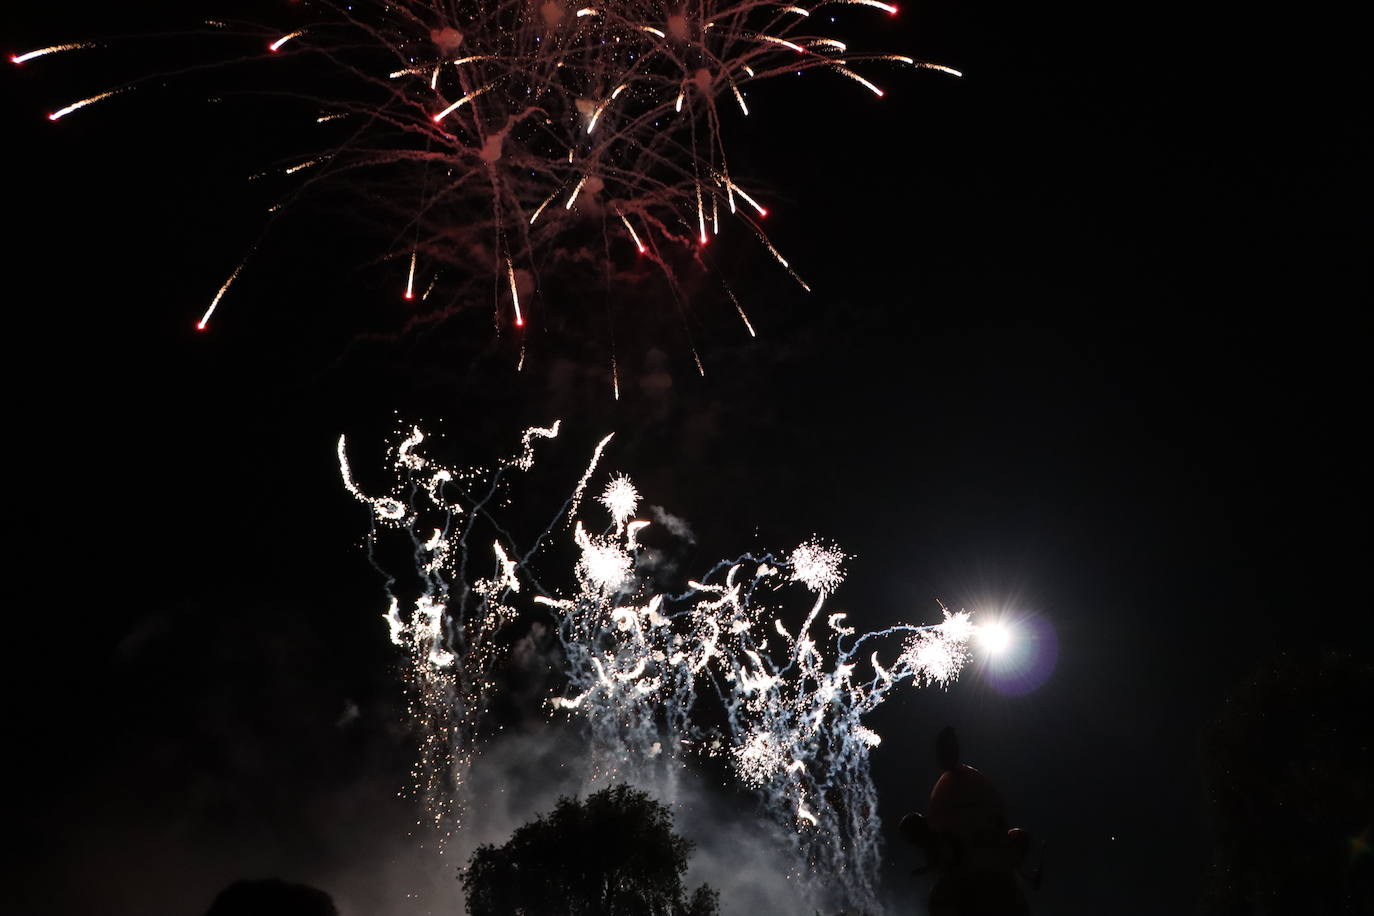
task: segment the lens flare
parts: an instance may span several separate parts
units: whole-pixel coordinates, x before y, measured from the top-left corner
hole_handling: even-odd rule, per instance
[[[979,625],[976,630],[980,647],[994,657],[1004,655],[1012,646],[1015,639],[1015,633],[1011,626],[1001,621],[995,621]]]

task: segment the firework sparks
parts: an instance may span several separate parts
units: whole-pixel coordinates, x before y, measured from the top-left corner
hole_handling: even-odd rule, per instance
[[[303,34],[303,30],[297,30],[281,37],[269,44],[269,50],[274,53],[280,50],[282,46]]]
[[[109,90],[70,104],[49,114],[48,119],[54,122],[76,111],[119,94],[122,90]]]
[[[95,43],[87,42],[76,42],[56,45],[37,49],[11,56],[11,62],[18,65],[34,59],[57,53],[99,47]]]
[[[248,36],[267,60],[288,49],[303,62],[282,91],[328,101],[318,123],[349,117],[360,127],[351,137],[284,170],[306,183],[345,174],[363,186],[368,174],[387,192],[376,195],[406,230],[412,268],[405,294],[413,300],[415,260],[420,256],[448,267],[443,276],[462,287],[449,301],[459,304],[491,295],[483,280],[583,251],[597,221],[620,220],[639,252],[678,289],[669,251],[690,241],[698,247],[722,232],[720,210],[736,215],[736,195],[763,217],[768,211],[726,177],[731,173],[718,105],[723,100],[749,114],[740,80],[758,81],[818,68],[833,69],[880,96],[883,91],[860,71],[869,62],[896,61],[958,75],[954,69],[898,55],[854,52],[826,31],[814,9],[756,0],[731,5],[712,0],[667,16],[654,4],[630,0],[611,7],[570,7],[519,0],[499,0],[480,14],[433,0],[361,0],[344,8],[326,2],[304,11],[312,20],[292,28],[234,31],[218,20],[206,20],[220,44]],[[72,41],[14,54],[14,64],[98,45]],[[91,95],[49,114],[53,121],[136,86],[139,81]],[[875,0],[829,0],[894,13],[897,7]],[[506,233],[513,224],[529,227],[524,233]],[[225,63],[242,60],[242,52],[224,56]]]
[[[210,319],[230,287],[235,281],[243,269],[245,263],[241,262],[232,272],[220,288],[197,324],[197,329],[202,331],[207,329]]]
[[[579,717],[589,731],[594,771],[607,779],[634,779],[659,763],[703,755],[725,759],[736,777],[756,793],[775,824],[791,838],[798,877],[821,894],[828,888],[849,904],[872,909],[879,857],[877,803],[867,764],[882,737],[861,721],[901,683],[947,685],[967,662],[971,640],[998,641],[992,623],[980,630],[966,613],[944,611],[944,620],[932,625],[903,624],[861,635],[842,613],[824,613],[825,602],[844,580],[844,552],[814,537],[785,554],[744,555],[718,564],[680,594],[662,593],[637,572],[644,549],[637,538],[651,522],[634,519],[641,494],[626,474],[610,474],[596,500],[610,523],[598,533],[579,513],[582,495],[597,472],[610,437],[602,438],[573,493],[527,549],[518,551],[494,513],[506,471],[532,468],[534,440],[557,436],[555,426],[525,431],[520,453],[491,472],[445,468],[419,452],[425,436],[414,428],[392,452],[395,477],[386,495],[369,496],[357,485],[339,440],[340,467],[346,489],[368,508],[376,524],[410,533],[422,589],[408,607],[393,599],[383,616],[390,639],[406,653],[413,712],[425,729],[415,772],[415,789],[428,801],[434,822],[443,828],[462,817],[464,775],[481,748],[482,727],[500,683],[497,674],[509,644],[501,632],[526,606],[550,613],[565,659],[567,688],[548,702],[551,711]],[[575,560],[562,589],[548,589],[550,571],[530,564],[569,529]],[[811,593],[804,619],[790,628],[779,614],[793,583]],[[700,698],[709,694],[725,721],[706,726],[699,715]],[[493,564],[491,577],[465,578],[470,565],[485,554]],[[896,648],[885,665],[870,643]],[[495,543],[471,522],[490,518]]]

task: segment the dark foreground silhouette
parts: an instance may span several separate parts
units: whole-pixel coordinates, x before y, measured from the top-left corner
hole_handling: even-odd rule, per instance
[[[1374,730],[1371,726],[1370,698],[1374,696],[1374,664],[1367,656],[1343,652],[1317,653],[1295,649],[1268,660],[1232,691],[1204,735],[1204,757],[1215,847],[1205,911],[1218,916],[1257,916],[1261,914],[1331,914],[1341,916],[1374,913]]]
[[[707,885],[702,885],[688,898],[682,880],[693,843],[673,833],[671,811],[644,792],[620,784],[592,794],[583,801],[561,797],[552,812],[518,828],[503,846],[482,845],[474,852],[461,876],[470,916],[509,916],[515,912],[531,916],[717,916],[719,896]]]
[[[937,738],[937,757],[943,772],[932,790],[928,815],[908,814],[901,823],[902,836],[923,851],[927,864],[917,872],[933,871],[936,878],[929,900],[930,916],[1023,916],[1030,913],[1023,887],[1022,869],[1028,856],[1029,838],[1022,829],[1008,827],[1003,800],[989,779],[978,770],[962,762],[955,730],[946,727]],[[1039,875],[1030,883],[1038,887]]]
[[[338,911],[329,895],[315,888],[304,885],[288,883],[279,879],[237,881],[219,893],[205,916],[339,916]]]

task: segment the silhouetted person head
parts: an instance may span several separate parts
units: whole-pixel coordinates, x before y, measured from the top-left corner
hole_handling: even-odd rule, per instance
[[[321,890],[301,884],[291,884],[276,878],[261,880],[235,882],[219,893],[205,916],[340,916],[330,896]]]
[[[936,737],[936,758],[942,770],[931,793],[928,816],[913,812],[901,820],[901,835],[924,852],[926,864],[915,873],[933,872],[935,880],[928,899],[931,916],[1026,916],[1029,907],[1021,888],[1021,869],[1031,843],[1023,830],[1008,827],[1003,801],[990,780],[982,772],[963,762],[955,729],[946,726]],[[1038,885],[1038,874],[1029,880]]]

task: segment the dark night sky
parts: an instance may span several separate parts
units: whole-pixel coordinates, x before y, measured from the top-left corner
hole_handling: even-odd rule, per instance
[[[388,241],[302,213],[275,234],[208,336],[191,330],[205,301],[256,233],[264,205],[239,179],[284,151],[271,146],[281,114],[264,114],[259,130],[153,91],[50,125],[43,113],[102,84],[97,56],[0,71],[10,242],[3,251],[8,337],[11,527],[18,542],[6,664],[12,807],[18,811],[17,912],[198,913],[229,879],[270,874],[315,882],[366,913],[381,905],[362,890],[380,849],[399,850],[407,812],[392,796],[409,760],[392,715],[397,699],[378,583],[355,548],[366,521],[339,486],[331,449],[338,434],[378,444],[399,417],[439,424],[477,460],[505,450],[525,423],[563,418],[574,462],[607,430],[620,434],[607,465],[630,472],[648,499],[692,521],[707,560],[761,544],[785,548],[818,531],[856,555],[836,604],[870,626],[932,615],[936,596],[958,607],[1006,606],[1053,622],[1061,647],[1053,679],[1028,697],[1003,698],[972,670],[947,692],[907,693],[880,712],[874,768],[888,825],[922,802],[935,773],[929,739],[946,721],[961,726],[971,761],[997,779],[1019,820],[1050,842],[1052,872],[1037,913],[1185,913],[1200,896],[1209,850],[1199,735],[1236,682],[1279,649],[1342,647],[1368,655],[1366,407],[1370,136],[1364,58],[1343,46],[1354,25],[1310,6],[1260,21],[1254,9],[1008,8],[931,2],[909,4],[882,45],[963,68],[962,82],[927,73],[894,77],[882,102],[849,85],[809,87],[805,112],[777,90],[746,156],[777,185],[776,238],[816,287],[803,298],[781,273],[742,281],[759,342],[712,302],[689,317],[709,373],[699,380],[674,320],[620,326],[627,395],[615,404],[604,387],[605,343],[596,333],[545,341],[541,361],[519,377],[481,322],[387,344],[354,339],[403,320],[394,267],[354,267],[344,253],[379,251]],[[6,52],[87,34],[69,5],[60,13],[2,14],[0,49]],[[893,892],[918,895],[894,843]],[[335,726],[349,702],[362,711],[356,724]]]

